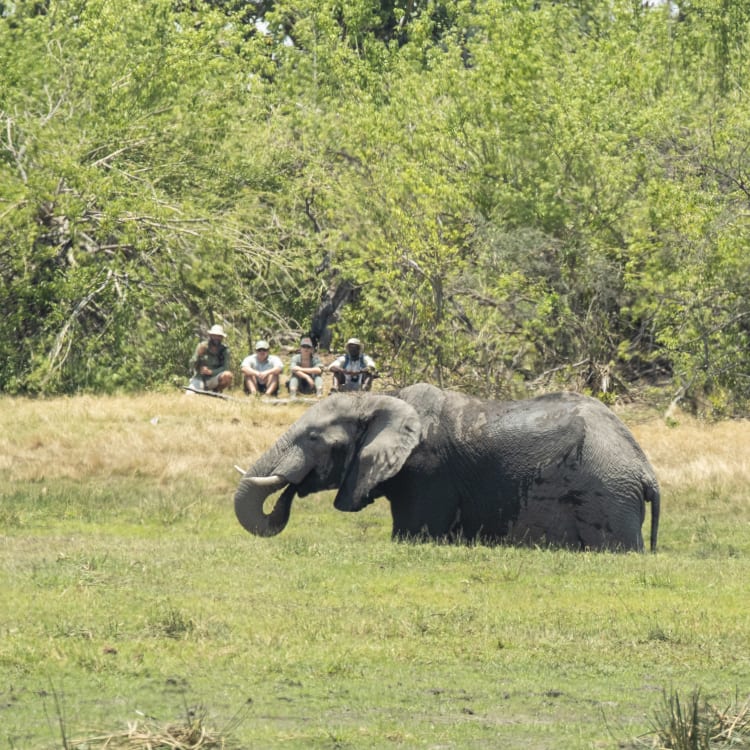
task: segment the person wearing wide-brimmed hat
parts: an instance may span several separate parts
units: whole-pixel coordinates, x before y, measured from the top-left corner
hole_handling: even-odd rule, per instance
[[[332,393],[343,391],[367,391],[371,389],[373,380],[376,375],[376,366],[374,360],[363,352],[362,342],[357,338],[350,338],[346,343],[346,353],[330,364],[328,369],[333,373],[333,380],[331,388]]]
[[[189,389],[195,391],[210,391],[219,393],[232,386],[233,376],[231,369],[230,350],[225,342],[226,334],[221,325],[216,324],[210,328],[207,335],[207,339],[199,343],[191,360],[191,367],[194,373],[189,385]]]
[[[278,395],[280,375],[283,370],[283,361],[276,355],[269,354],[269,343],[263,339],[256,342],[255,353],[247,356],[242,362],[240,367],[244,380],[244,390],[247,395],[257,395],[264,394],[269,396]]]
[[[315,394],[318,398],[323,395],[322,363],[315,351],[312,339],[308,337],[303,337],[300,342],[300,348],[298,353],[292,356],[290,364],[290,377],[287,384],[291,398],[296,398],[298,393],[307,394]]]

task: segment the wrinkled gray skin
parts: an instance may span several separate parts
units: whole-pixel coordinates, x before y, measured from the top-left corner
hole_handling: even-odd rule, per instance
[[[629,431],[607,407],[591,398],[571,393],[554,394],[517,402],[491,402],[417,383],[393,395],[336,395],[313,406],[244,474],[235,496],[235,510],[240,523],[253,534],[270,537],[285,529],[294,497],[337,488],[334,506],[341,511],[358,511],[383,495],[391,502],[394,538],[464,540],[558,545],[578,549],[643,550],[642,528],[647,500],[652,502],[650,547],[656,549],[660,499],[655,473]],[[271,512],[265,513],[263,506],[267,496],[285,487]]]

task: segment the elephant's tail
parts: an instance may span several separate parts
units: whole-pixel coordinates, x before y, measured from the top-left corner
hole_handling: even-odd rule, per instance
[[[651,553],[656,552],[657,546],[657,541],[660,513],[660,491],[657,482],[653,480],[649,481],[647,479],[644,483],[644,494],[646,501],[651,502],[651,522],[650,547]]]

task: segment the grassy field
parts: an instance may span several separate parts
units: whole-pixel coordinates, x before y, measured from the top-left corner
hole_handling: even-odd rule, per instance
[[[233,464],[248,465],[304,410],[305,405],[162,395],[42,400],[0,399],[0,746],[15,749],[129,747],[348,748],[613,748],[658,746],[654,730],[670,696],[694,694],[721,708],[745,702],[750,691],[750,423],[705,425],[680,415],[673,421],[623,414],[657,470],[664,494],[658,555],[584,554],[553,550],[393,544],[386,500],[358,514],[337,513],[328,494],[295,501],[289,526],[278,538],[258,539],[244,532],[233,517],[232,498],[238,479]],[[154,737],[196,730],[191,744],[155,744]]]

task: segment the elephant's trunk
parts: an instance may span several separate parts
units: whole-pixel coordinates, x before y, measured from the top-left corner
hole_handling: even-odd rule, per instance
[[[242,479],[235,495],[235,513],[242,526],[252,534],[265,537],[274,536],[284,529],[289,519],[291,506],[296,489],[293,485],[289,485],[276,502],[273,509],[270,513],[265,513],[263,508],[265,500],[275,491],[286,485],[287,481],[283,476],[273,475],[269,477],[245,475]]]

